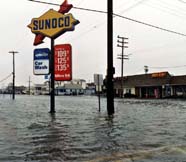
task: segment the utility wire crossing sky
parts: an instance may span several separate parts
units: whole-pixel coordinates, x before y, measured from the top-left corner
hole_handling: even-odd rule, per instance
[[[145,65],[149,66],[149,72],[164,71],[168,71],[174,75],[185,75],[186,68],[185,70],[186,49],[185,45],[186,41],[185,37],[186,35],[186,1],[178,0],[147,0],[116,0],[114,3],[114,64],[116,71],[115,77],[120,75],[121,67],[120,60],[117,60],[117,56],[121,51],[117,47],[117,37],[118,35],[129,38],[129,48],[125,50],[125,54],[132,53],[129,60],[124,61],[124,75],[131,75],[144,73],[144,67]],[[15,50],[20,53],[15,56],[16,74],[16,84],[21,85],[28,85],[29,76],[31,76],[32,84],[37,83],[41,83],[45,81],[43,76],[33,76],[33,50],[36,48],[50,48],[50,43],[49,39],[44,39],[45,43],[36,47],[32,46],[33,42],[34,36],[27,27],[33,17],[35,18],[40,16],[51,8],[57,10],[63,1],[59,0],[56,0],[54,5],[52,0],[44,1],[38,1],[42,3],[34,3],[27,0],[20,0],[19,5],[15,2],[3,1],[1,4],[1,15],[6,15],[2,18],[1,35],[1,53],[0,71],[1,75],[0,80],[2,80],[12,73],[12,57],[7,51]],[[55,43],[58,44],[69,43],[72,45],[73,69],[73,78],[77,78],[86,79],[88,82],[93,80],[93,74],[98,73],[106,75],[106,70],[107,48],[106,44],[107,40],[107,19],[106,15],[107,5],[107,1],[74,0],[67,1],[75,7],[70,11],[80,22],[75,31],[67,33],[58,38]],[[0,84],[1,87],[11,82],[11,77]]]

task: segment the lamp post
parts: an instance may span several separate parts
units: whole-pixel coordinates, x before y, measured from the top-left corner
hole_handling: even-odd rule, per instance
[[[12,90],[12,98],[14,101],[15,97],[15,54],[19,52],[15,51],[9,51],[9,54],[10,52],[13,56],[13,72],[12,73],[13,77]]]

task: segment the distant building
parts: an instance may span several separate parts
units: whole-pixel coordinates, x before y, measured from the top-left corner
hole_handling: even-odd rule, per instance
[[[150,98],[158,98],[179,97],[186,97],[186,75],[180,76],[172,76],[167,72],[161,72],[157,73],[153,73],[145,74],[138,75],[126,76],[122,78],[118,77],[114,79],[114,84],[115,96],[119,98],[122,94],[126,97]]]
[[[80,95],[84,94],[84,90],[80,84],[65,84],[64,86],[60,86],[56,88],[56,92],[54,92],[58,95]]]
[[[71,81],[71,84],[80,85],[81,85],[81,86],[85,91],[86,87],[86,81],[82,79],[75,79]]]
[[[47,84],[35,84],[34,87],[33,94],[36,95],[45,95],[49,94],[49,88]]]
[[[93,83],[89,83],[86,85],[86,89],[85,94],[88,95],[95,95],[96,93],[96,85]]]
[[[26,87],[24,86],[15,86],[15,94],[24,94],[24,92],[26,89]],[[12,91],[13,86],[12,88],[12,83],[9,83],[8,85],[3,91],[4,94],[11,94],[13,90]]]
[[[75,79],[71,81],[66,81],[57,85],[56,84],[55,93],[58,95],[80,95],[85,94],[86,86],[86,81],[82,79]]]

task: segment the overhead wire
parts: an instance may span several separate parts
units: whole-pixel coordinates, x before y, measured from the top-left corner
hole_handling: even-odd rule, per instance
[[[113,16],[117,16],[117,17],[125,19],[136,23],[144,25],[150,27],[160,30],[175,34],[186,37],[186,34],[184,34],[180,32],[175,31],[164,28],[154,25],[153,25],[149,23],[144,22],[137,20],[135,20],[135,19],[120,15],[120,14],[113,13]],[[92,12],[100,13],[104,13],[104,14],[108,12],[104,11],[98,10],[95,9],[92,9],[77,7],[72,7],[75,9],[87,11]],[[57,6],[61,6],[58,4],[48,2],[44,2],[37,0],[27,0],[30,1],[40,3],[53,5]]]
[[[23,32],[21,37],[20,35],[20,37],[16,43],[16,47],[20,52],[20,49],[24,46],[25,40],[24,42],[23,38],[26,39],[29,35],[27,32],[26,36]],[[43,12],[50,6],[48,3],[48,6],[47,4],[43,10]],[[52,0],[50,0],[50,1],[51,1]]]
[[[164,28],[154,25],[144,22],[137,20],[127,17],[117,14],[112,14],[114,15],[121,18],[131,21],[132,21],[136,23],[144,25],[150,27],[164,31],[175,34],[186,37],[186,34],[184,34],[180,32],[178,32]]]
[[[78,6],[82,4],[85,0],[82,0],[77,4]]]
[[[186,41],[174,41],[174,42],[163,44],[156,46],[155,46],[148,48],[143,49],[142,47],[142,49],[138,49],[134,51],[130,52],[133,53],[142,53],[149,52],[162,49],[163,48],[168,47],[175,48],[176,46],[174,45],[179,45],[183,46],[181,45],[186,43]]]
[[[162,67],[164,66],[160,67],[162,66],[158,67],[153,67],[149,66],[149,68],[156,69],[164,69],[177,68],[181,68],[186,67],[186,65],[182,65],[178,66],[168,66]]]
[[[86,31],[85,29],[84,33],[79,34],[80,36],[84,35],[83,36],[89,33],[94,30],[99,28],[100,27],[104,24],[105,24],[106,21],[103,21],[96,24],[93,24],[92,27],[87,30],[87,27],[85,27]],[[134,8],[135,7],[136,7],[142,3],[143,2],[147,0],[141,0],[136,3],[132,5],[126,9],[121,11],[120,14],[121,14],[121,12],[123,13],[128,11]],[[79,40],[79,35],[78,38]],[[115,16],[114,17],[115,19]]]
[[[171,1],[169,3],[161,0],[156,0],[158,1],[153,1],[154,3],[155,4],[159,6],[161,6],[166,9],[176,13],[181,14],[185,16],[186,15],[185,8],[186,7],[183,8],[179,6],[175,5],[177,4],[172,4]]]
[[[3,82],[12,76],[12,73],[9,74],[9,75],[4,78],[0,80],[0,82]]]
[[[144,3],[143,5],[159,10],[165,13],[167,13],[180,18],[185,19],[186,15],[186,12],[182,12],[182,10],[180,9],[176,9],[176,7],[171,5],[172,4],[165,3],[161,1],[153,1],[153,4],[152,1],[148,1],[148,3]],[[167,7],[168,6],[170,7]]]
[[[106,13],[108,12],[104,11],[94,9],[90,9],[86,8],[78,7],[73,6],[74,9],[82,10],[87,11],[101,13]],[[39,3],[46,4],[56,6],[60,6],[60,5],[55,3],[45,2],[37,0],[27,0],[30,1]]]
[[[183,3],[186,3],[186,1],[182,0],[177,0]]]
[[[148,0],[141,0],[139,1],[133,5],[129,7],[128,8],[121,11],[120,10],[120,14],[122,14],[138,6]]]
[[[185,8],[186,6],[181,5],[183,6],[181,6],[174,3],[174,1],[169,1],[169,4],[167,0],[166,2],[162,0],[158,0],[155,2],[161,2],[158,4],[162,5],[160,4],[165,4],[163,5],[166,9],[167,6],[168,9],[170,7],[173,9],[174,10],[176,10],[176,12],[184,13],[185,16],[186,13]],[[168,6],[169,6],[168,8],[167,5]]]
[[[160,11],[166,13],[180,18],[183,19],[184,17],[174,12],[168,10],[164,8],[161,8],[161,6],[157,6],[152,4],[143,4],[149,7]]]
[[[93,25],[87,24],[89,25],[85,26],[83,32],[79,34],[79,35],[74,38],[70,39],[71,41],[73,40],[74,42],[77,38],[79,40],[80,37],[84,36],[92,31],[96,30],[97,29],[106,23],[108,21],[102,21],[96,24],[91,24]],[[122,13],[126,12],[134,8],[135,7],[136,7],[142,3],[143,2],[147,0],[141,0],[137,2],[138,3],[133,4],[126,9],[122,11]],[[99,10],[86,9],[88,11],[90,11],[94,12]],[[73,7],[73,8],[82,10],[81,9],[83,8],[78,7]],[[99,11],[99,13],[106,13],[104,14],[108,13],[104,11]],[[32,1],[34,0],[29,0]],[[57,5],[56,3],[55,5]],[[115,19],[115,16],[114,17]],[[91,26],[93,27],[90,27]]]

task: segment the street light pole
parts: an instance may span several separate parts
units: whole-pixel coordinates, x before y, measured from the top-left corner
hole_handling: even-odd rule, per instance
[[[12,90],[12,98],[14,101],[15,97],[15,54],[19,52],[15,51],[9,51],[9,54],[10,52],[13,56],[13,72],[12,73],[13,77]]]

